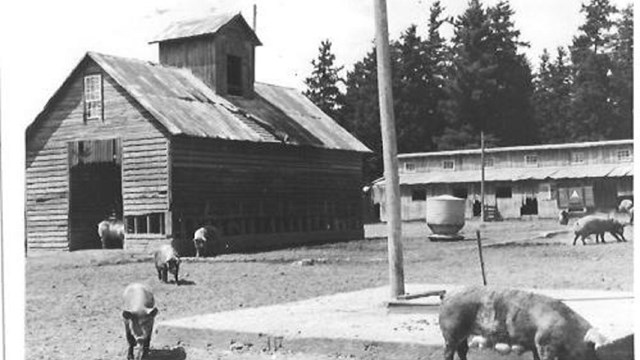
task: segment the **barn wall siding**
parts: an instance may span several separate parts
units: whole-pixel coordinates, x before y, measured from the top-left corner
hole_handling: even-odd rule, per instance
[[[167,189],[168,165],[167,159],[168,141],[163,131],[150,120],[150,116],[141,108],[106,74],[92,62],[88,61],[70,79],[67,87],[61,90],[46,111],[37,121],[27,137],[26,173],[26,234],[28,249],[68,249],[69,219],[69,159],[68,142],[120,138],[122,142],[122,181],[123,205],[125,213],[138,213],[149,210],[164,211],[168,209]],[[104,120],[94,119],[84,120],[83,97],[83,75],[101,73],[103,77]],[[87,236],[98,238],[95,225],[86,230]]]
[[[172,143],[172,165],[174,233],[180,238],[189,238],[196,228],[206,223],[211,223],[221,228],[225,236],[237,238],[244,248],[248,242],[265,241],[266,243],[254,244],[256,249],[274,245],[266,234],[299,233],[299,243],[325,238],[352,238],[354,232],[362,234],[361,183],[362,179],[361,154],[278,145],[177,138]]]

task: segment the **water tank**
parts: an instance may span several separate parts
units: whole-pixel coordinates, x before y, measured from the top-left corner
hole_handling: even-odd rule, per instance
[[[426,221],[433,234],[428,237],[432,240],[458,240],[464,238],[457,234],[465,224],[465,199],[458,198],[448,195],[444,195],[435,197],[428,198],[426,202]]]

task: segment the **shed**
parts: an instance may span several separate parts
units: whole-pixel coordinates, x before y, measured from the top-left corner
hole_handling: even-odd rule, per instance
[[[87,249],[101,246],[95,229],[98,222],[111,215],[124,220],[126,229],[125,248],[144,250],[175,239],[189,242],[196,227],[208,224],[217,226],[235,250],[258,249],[314,242],[362,238],[362,158],[369,150],[295,89],[254,82],[255,47],[262,43],[240,14],[227,14],[175,24],[153,41],[159,44],[160,64],[90,52],[83,57],[26,131],[26,241],[29,249]]]

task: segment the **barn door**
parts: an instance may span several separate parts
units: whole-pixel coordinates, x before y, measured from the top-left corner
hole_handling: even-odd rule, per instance
[[[70,197],[69,222],[69,249],[74,250],[100,248],[101,244],[97,232],[97,224],[101,221],[110,217],[121,219],[123,214],[122,203],[121,168],[121,143],[119,139],[109,139],[72,142],[68,144],[70,173],[69,177]]]

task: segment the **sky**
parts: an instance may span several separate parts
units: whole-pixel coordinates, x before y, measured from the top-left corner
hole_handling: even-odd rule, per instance
[[[148,41],[172,21],[224,11],[242,12],[248,22],[252,23],[253,4],[257,5],[257,34],[264,45],[256,50],[256,80],[303,89],[303,80],[311,71],[310,61],[317,56],[319,43],[325,39],[331,40],[338,64],[349,68],[372,48],[374,25],[372,0],[115,0],[104,1],[84,0],[7,0],[0,2],[0,125],[2,161],[3,239],[20,239],[4,242],[4,268],[12,270],[11,286],[24,287],[24,258],[11,255],[20,253],[23,244],[24,144],[24,131],[87,51],[95,51],[115,55],[157,61],[157,45],[148,45]],[[585,16],[579,12],[583,0],[511,0],[516,27],[521,31],[521,39],[532,45],[525,53],[534,66],[543,50],[569,45]],[[388,0],[388,10],[390,38],[395,39],[411,24],[417,24],[420,34],[425,32],[432,0]],[[466,8],[467,0],[443,0],[446,16],[457,16]],[[6,320],[20,325],[23,312],[21,291]],[[617,6],[625,7],[632,0],[610,0]],[[18,351],[9,358],[25,358]],[[22,329],[18,326],[11,331],[19,335]],[[483,0],[484,4],[493,5],[496,0]],[[452,35],[449,28],[444,36]]]

